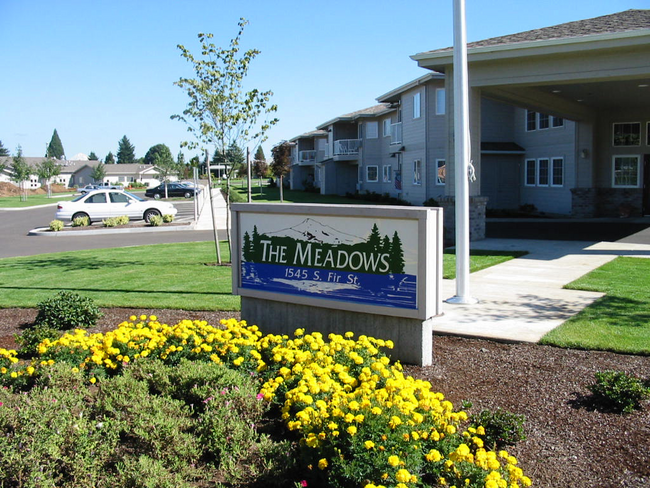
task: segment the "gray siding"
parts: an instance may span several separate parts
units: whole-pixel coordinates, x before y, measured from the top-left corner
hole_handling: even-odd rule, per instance
[[[423,85],[403,93],[401,98],[402,116],[403,143],[404,149],[402,171],[402,198],[414,204],[420,205],[427,199],[426,192],[427,187],[426,156],[426,115],[427,97]],[[413,118],[413,97],[416,93],[420,93],[421,111],[419,118]],[[417,159],[421,162],[421,185],[414,184],[414,163]]]

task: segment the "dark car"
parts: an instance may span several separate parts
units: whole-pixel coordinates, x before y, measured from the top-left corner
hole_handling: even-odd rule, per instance
[[[181,197],[190,198],[195,196],[196,188],[187,186],[185,184],[176,182],[167,183],[167,197]],[[165,185],[163,184],[153,188],[147,189],[145,193],[145,197],[160,199],[161,197],[165,197]]]

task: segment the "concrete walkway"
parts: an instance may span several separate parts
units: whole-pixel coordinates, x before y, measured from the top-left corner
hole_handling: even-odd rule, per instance
[[[650,258],[650,244],[615,242],[593,242],[499,239],[487,239],[471,243],[472,249],[496,250],[525,250],[530,254],[472,274],[469,278],[470,295],[480,301],[473,305],[463,305],[443,303],[443,315],[432,320],[434,333],[486,338],[499,340],[521,342],[537,342],[546,333],[564,322],[600,297],[601,293],[567,290],[561,287],[621,255]],[[453,297],[456,293],[456,280],[443,280],[443,300]]]
[[[212,214],[210,210],[210,198],[207,190],[200,193],[202,197],[199,203],[200,207],[199,216],[193,227],[196,230],[212,230],[214,227]],[[226,202],[220,189],[212,189],[212,199],[214,214],[214,221],[218,230],[225,230],[227,226],[226,214],[227,210]]]

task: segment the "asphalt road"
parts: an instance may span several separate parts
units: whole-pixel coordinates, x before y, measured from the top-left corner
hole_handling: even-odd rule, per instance
[[[17,210],[0,210],[0,258],[19,256],[27,256],[47,253],[91,249],[111,248],[163,243],[209,241],[213,239],[213,231],[196,231],[192,230],[171,232],[130,233],[124,233],[93,236],[89,235],[69,236],[27,236],[28,232],[34,228],[47,227],[54,218],[56,209],[54,202],[51,206]],[[193,218],[192,201],[173,203],[179,210],[179,219]],[[219,232],[219,239],[226,239],[225,233]]]

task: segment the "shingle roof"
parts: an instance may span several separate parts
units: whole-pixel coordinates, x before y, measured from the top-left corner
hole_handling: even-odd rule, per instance
[[[574,38],[604,34],[620,33],[645,29],[650,29],[650,10],[629,10],[589,19],[581,20],[504,36],[496,37],[467,44],[468,49],[526,42],[543,41]],[[426,53],[444,52],[453,49],[450,47],[431,51]]]
[[[331,124],[338,122],[349,122],[359,118],[378,116],[389,111],[394,110],[388,103],[382,103],[377,105],[338,116],[318,126],[317,129],[321,129]]]

